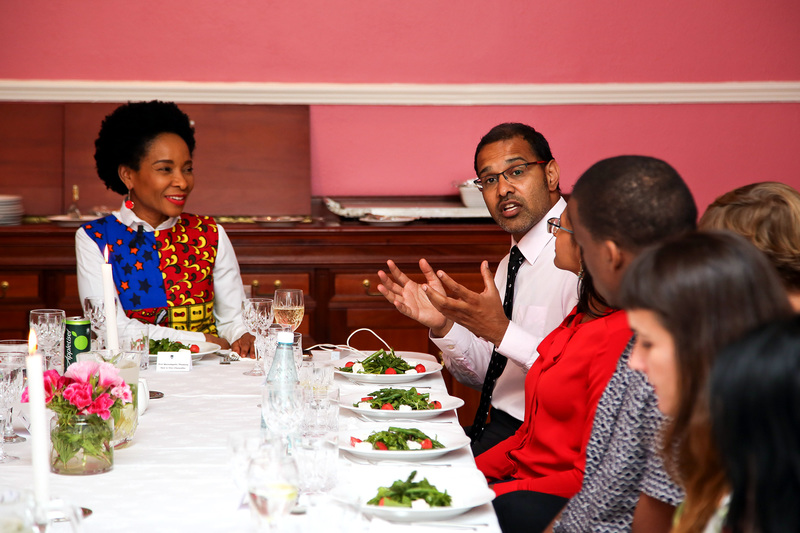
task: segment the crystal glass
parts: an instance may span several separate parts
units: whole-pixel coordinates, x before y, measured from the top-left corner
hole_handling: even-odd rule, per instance
[[[270,437],[281,439],[288,443],[293,435],[299,431],[303,420],[303,411],[305,403],[305,389],[298,385],[289,385],[281,383],[265,383],[262,392],[262,418]]]
[[[104,300],[103,296],[90,296],[85,298],[83,303],[84,315],[90,320],[91,328],[95,335],[91,348],[94,350],[105,349],[105,323]]]
[[[259,531],[266,531],[275,532],[284,530],[285,519],[297,503],[299,480],[299,476],[297,466],[293,457],[286,455],[281,446],[265,446],[260,448],[250,461],[247,474],[248,497],[252,517]]]
[[[4,489],[0,494],[0,531],[5,532],[30,532],[34,531],[34,524],[35,504],[32,492],[23,491],[19,491],[15,489]]]
[[[28,344],[26,340],[18,339],[0,340],[0,359],[6,353],[12,353],[24,356],[28,354]],[[13,427],[13,406],[9,411],[8,417],[6,418],[3,430],[3,438],[6,443],[18,443],[26,441],[25,437],[17,435]]]
[[[243,322],[248,331],[255,336],[256,360],[254,367],[243,374],[253,376],[264,376],[265,374],[261,360],[266,348],[266,342],[269,331],[269,327],[273,322],[273,299],[259,297],[257,298],[248,298],[243,301]]]
[[[149,366],[149,346],[149,332],[147,324],[132,319],[125,327],[122,332],[120,338],[120,350],[124,352],[136,352],[140,354],[140,370],[147,370]]]
[[[36,334],[38,346],[44,353],[47,369],[55,369],[63,374],[63,345],[65,330],[65,311],[58,309],[37,309],[31,311],[29,320],[30,326]]]
[[[302,321],[304,313],[304,306],[303,291],[300,289],[277,289],[274,294],[275,322],[288,325],[295,331],[300,325]]]
[[[277,336],[280,331],[291,331],[291,327],[283,324],[273,323],[269,327],[266,337],[265,348],[263,356],[263,366],[265,374],[268,374],[273,362],[277,346]]]
[[[264,445],[265,441],[263,432],[258,430],[246,430],[230,433],[228,439],[228,448],[230,452],[230,467],[234,483],[243,495],[247,492],[247,473],[250,462],[261,446]]]
[[[10,408],[15,402],[19,400],[22,392],[23,378],[23,370],[25,367],[25,355],[18,355],[4,354],[0,361],[0,417],[4,423],[9,417]],[[4,450],[4,439],[0,438],[0,463],[10,462],[19,459],[18,457],[7,455]]]

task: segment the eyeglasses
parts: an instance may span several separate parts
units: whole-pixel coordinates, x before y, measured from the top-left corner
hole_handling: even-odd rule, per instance
[[[547,226],[548,232],[555,236],[557,235],[560,230],[562,230],[570,234],[575,234],[572,230],[562,227],[560,218],[551,218],[547,220]]]
[[[508,168],[502,172],[495,174],[488,174],[482,177],[475,179],[474,182],[478,189],[482,191],[486,189],[490,189],[496,186],[499,182],[501,176],[505,178],[507,182],[513,185],[517,185],[530,173],[529,166],[548,163],[545,161],[536,161],[532,162],[525,162]]]

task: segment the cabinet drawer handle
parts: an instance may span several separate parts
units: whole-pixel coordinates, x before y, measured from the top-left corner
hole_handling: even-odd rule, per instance
[[[365,278],[362,282],[365,292],[366,295],[371,296],[384,296],[379,292],[374,292],[370,291],[370,287],[371,285],[369,280]]]
[[[6,296],[7,291],[10,286],[9,282],[4,280],[0,283],[0,298],[5,298]]]
[[[258,289],[260,286],[260,282],[257,280],[253,280],[251,283],[251,293],[252,297],[256,297],[260,295],[258,295]],[[275,289],[279,289],[282,285],[282,281],[278,279],[274,281],[273,285]]]

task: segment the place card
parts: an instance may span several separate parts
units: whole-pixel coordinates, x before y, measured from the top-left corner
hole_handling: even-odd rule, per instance
[[[177,372],[190,371],[192,368],[192,364],[191,351],[183,349],[176,352],[158,352],[157,359],[156,371],[161,372]]]

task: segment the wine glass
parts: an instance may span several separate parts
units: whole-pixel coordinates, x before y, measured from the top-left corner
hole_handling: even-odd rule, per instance
[[[8,353],[3,355],[0,359],[0,417],[4,422],[8,419],[11,406],[20,398],[22,392],[23,370],[25,367],[25,354],[12,354]],[[4,450],[4,439],[0,437],[0,464],[20,459],[18,457],[7,455]]]
[[[58,309],[38,309],[30,311],[30,326],[36,334],[38,346],[44,352],[47,369],[58,369],[59,373],[63,373],[63,348],[59,355],[59,350],[63,345],[65,330],[65,311]]]
[[[24,355],[28,354],[28,345],[27,340],[16,339],[10,340],[0,340],[0,359],[4,354],[11,353]],[[2,434],[6,443],[18,443],[26,441],[25,437],[17,435],[13,427],[13,406],[9,411],[9,415],[5,422]]]
[[[243,303],[243,322],[248,331],[255,336],[256,360],[254,367],[243,374],[253,376],[264,376],[265,374],[261,360],[266,349],[266,337],[268,333],[270,324],[273,322],[273,301],[271,298],[255,297],[257,298],[246,298]]]
[[[91,326],[96,338],[92,346],[93,350],[105,349],[105,323],[104,300],[103,296],[90,296],[85,298],[83,303],[84,315],[90,320]]]
[[[294,458],[285,454],[283,447],[276,445],[268,445],[260,448],[254,455],[249,464],[247,475],[248,496],[252,516],[259,530],[267,528],[271,531],[280,531],[282,524],[286,517],[295,506],[298,498],[299,473]]]
[[[299,431],[304,417],[304,407],[305,389],[299,385],[280,383],[268,383],[263,386],[262,393],[262,417],[269,436],[283,440],[290,446],[291,437]]]
[[[304,313],[304,308],[303,291],[300,289],[277,289],[274,294],[274,304],[275,322],[282,324],[289,325],[294,332],[300,325],[302,321]]]

